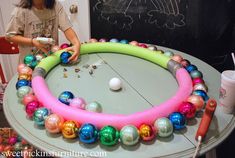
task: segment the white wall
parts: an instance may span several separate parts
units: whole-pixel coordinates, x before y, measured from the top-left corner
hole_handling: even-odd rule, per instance
[[[14,4],[16,4],[20,1],[18,0],[1,0],[0,7],[0,27],[1,27],[0,31],[0,35],[3,36],[4,36],[5,29],[8,22],[10,18],[11,13],[14,8]],[[11,80],[10,79],[16,72],[18,55],[0,55],[0,62],[3,68],[4,73],[7,80]]]
[[[90,17],[89,4],[89,0],[59,0],[63,6],[69,18],[73,25],[73,27],[79,37],[81,41],[81,42],[88,41],[90,38]],[[69,9],[71,5],[77,5],[78,7],[78,13],[76,14],[71,14],[69,10]],[[59,35],[60,43],[62,43],[66,42],[66,39],[64,38],[63,33],[60,32]]]
[[[75,30],[79,37],[81,41],[81,42],[88,41],[90,37],[90,23],[89,4],[89,0],[57,0],[61,2],[65,9],[73,25],[74,30]],[[11,12],[12,12],[14,8],[14,4],[16,4],[21,0],[0,0],[0,36],[4,36],[5,29],[8,22],[10,18]],[[0,61],[3,67],[5,75],[8,81],[16,72],[18,55],[10,55],[12,56],[6,55],[0,55]],[[78,7],[78,13],[76,14],[70,14],[69,9],[72,4],[77,5]],[[59,32],[59,36],[60,38],[59,42],[62,43],[67,42],[66,38],[64,37],[63,33]]]

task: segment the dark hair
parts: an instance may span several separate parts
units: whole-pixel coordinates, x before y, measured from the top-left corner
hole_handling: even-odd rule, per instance
[[[33,0],[22,0],[19,2],[20,3],[15,6],[23,8],[31,9],[33,4]],[[47,9],[52,9],[53,8],[55,4],[55,0],[44,0],[44,4]]]

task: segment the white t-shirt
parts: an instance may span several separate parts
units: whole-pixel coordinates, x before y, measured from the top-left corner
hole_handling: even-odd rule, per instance
[[[22,36],[30,38],[43,37],[53,38],[55,41],[57,45],[58,43],[58,29],[59,29],[64,32],[66,30],[71,27],[72,27],[72,25],[60,2],[56,1],[53,9],[44,9],[40,10],[34,7],[30,9],[20,8],[21,7],[16,7],[12,14],[11,18],[6,30],[6,36],[11,37],[17,35],[22,35]],[[19,45],[19,51],[20,55],[19,60],[20,63],[23,63],[24,56],[33,52],[33,48],[31,46],[23,45]]]

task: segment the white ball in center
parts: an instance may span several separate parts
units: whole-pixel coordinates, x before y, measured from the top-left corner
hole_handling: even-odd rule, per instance
[[[116,78],[112,78],[109,82],[109,85],[110,89],[116,91],[121,89],[122,87],[122,83],[120,79],[115,77]]]

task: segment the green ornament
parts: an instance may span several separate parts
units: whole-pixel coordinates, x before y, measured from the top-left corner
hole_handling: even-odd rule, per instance
[[[93,102],[92,102],[86,105],[85,109],[88,111],[100,113],[102,112],[102,108],[101,104],[95,101]]]
[[[22,137],[21,136],[17,136],[17,142],[21,142],[22,141]]]
[[[24,59],[24,63],[31,68],[34,69],[38,63],[36,57],[33,55],[31,54],[27,54],[29,55],[26,55]]]
[[[35,123],[39,126],[44,126],[46,117],[48,117],[50,115],[50,111],[46,108],[40,108],[38,109],[34,112],[33,119]]]
[[[29,67],[33,69],[37,66],[38,62],[37,61],[33,61],[32,63],[28,65]]]
[[[27,54],[29,55],[26,55],[24,59],[24,63],[27,65],[33,63],[31,62],[36,61],[36,58],[31,54]]]
[[[108,125],[108,126],[103,127],[100,131],[100,140],[101,144],[108,146],[111,146],[117,144],[119,139],[119,132],[115,127],[111,126]]]
[[[17,90],[17,94],[18,98],[22,99],[25,95],[32,93],[32,88],[28,86],[23,86],[21,87]]]
[[[165,50],[164,55],[170,57],[174,56],[174,53],[170,51],[166,51]]]
[[[157,129],[158,133],[159,136],[162,137],[168,137],[172,135],[173,131],[173,126],[171,122],[168,118],[163,118],[165,117],[161,118],[160,118],[155,121],[154,124],[155,129]]]
[[[14,149],[16,151],[21,151],[23,149],[23,145],[19,142],[17,142],[16,144],[15,142]]]
[[[195,70],[191,72],[190,71],[190,75],[192,79],[197,78],[202,78],[203,76],[201,72],[197,70]]]
[[[131,125],[126,125],[128,126],[124,126],[121,130],[120,133],[120,137],[121,141],[124,145],[131,146],[137,144],[139,140],[139,134],[138,130],[135,126]]]
[[[55,52],[49,51],[48,54],[51,55]],[[46,53],[45,56],[47,56]]]

